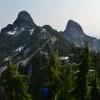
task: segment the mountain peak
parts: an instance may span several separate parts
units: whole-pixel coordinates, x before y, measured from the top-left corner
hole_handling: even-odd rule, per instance
[[[15,20],[13,24],[15,26],[13,27],[24,28],[29,29],[34,27],[35,25],[35,24],[30,14],[26,11],[21,11],[21,13],[20,11],[16,20]]]
[[[69,20],[67,24],[67,26],[65,30],[65,32],[72,34],[74,33],[78,34],[82,33],[80,34],[84,34],[84,32],[81,26],[76,22],[72,20]]]
[[[29,13],[26,11],[20,11],[18,15],[18,17],[25,17],[26,16],[31,17]]]
[[[23,11],[19,12],[19,13],[16,19],[13,24],[9,24],[5,27],[2,29],[1,30],[2,34],[3,33],[11,31],[14,31],[14,29],[23,29],[27,30],[35,28],[36,25],[33,20],[30,14],[26,11]]]
[[[69,20],[67,24],[67,26],[63,34],[64,34],[64,35],[67,39],[68,40],[71,42],[72,42],[76,45],[84,45],[84,40],[86,40],[86,37],[82,28],[78,23],[72,20]]]

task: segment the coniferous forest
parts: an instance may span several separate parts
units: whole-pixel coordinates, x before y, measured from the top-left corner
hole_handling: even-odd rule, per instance
[[[69,56],[71,57],[66,59],[60,58],[59,59],[59,55],[57,49],[53,50],[50,54],[46,55],[42,55],[38,54],[33,58],[32,58],[30,63],[26,66],[22,66],[21,64],[17,65],[13,64],[10,60],[10,59],[5,60],[6,69],[1,73],[0,80],[0,100],[99,100],[100,96],[100,87],[99,89],[100,83],[100,77],[99,72],[100,70],[98,66],[100,57],[99,53],[91,52],[86,44],[85,48],[78,48]],[[27,73],[27,67],[30,67],[30,73]]]

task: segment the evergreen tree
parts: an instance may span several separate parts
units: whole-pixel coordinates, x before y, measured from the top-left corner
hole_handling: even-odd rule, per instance
[[[97,68],[96,63],[95,59],[96,60],[95,56],[96,54],[94,52],[94,60],[93,58],[94,66],[94,75],[93,73],[94,77],[94,78],[91,85],[92,88],[90,93],[91,97],[91,100],[99,100],[100,98],[100,92],[99,94],[100,88],[99,90],[98,86],[99,88],[98,83],[97,71],[96,66]]]
[[[13,65],[8,62],[7,61],[7,66],[6,70],[2,73],[1,77],[2,79],[2,84],[4,91],[4,97],[5,99],[3,100],[31,100],[31,98],[29,94],[28,95],[28,90],[27,77],[18,73],[18,72],[15,65]]]
[[[93,80],[92,84],[92,88],[90,94],[91,96],[91,100],[99,100],[100,98],[100,94],[97,92],[100,91],[98,88],[97,84],[97,80],[95,76],[95,80]]]
[[[85,48],[82,52],[81,51],[79,62],[80,60],[79,66],[78,64],[79,70],[77,74],[76,85],[75,93],[76,99],[77,100],[85,100],[87,95],[87,77],[89,69],[89,50],[87,44]]]
[[[61,92],[58,100],[73,100],[70,98],[73,98],[71,94],[69,93],[72,91],[75,84],[74,77],[74,72],[73,67],[76,67],[70,64],[65,64],[67,65],[63,65],[63,68],[61,78],[62,76],[61,81]]]
[[[45,69],[47,74],[46,77],[48,77],[47,82],[47,84],[49,88],[50,93],[49,91],[50,95],[50,100],[57,100],[57,98],[59,94],[60,90],[60,87],[61,83],[60,85],[61,81],[61,72],[62,68],[61,63],[59,60],[58,55],[56,53],[52,53],[54,54],[51,54],[49,60],[47,68]]]

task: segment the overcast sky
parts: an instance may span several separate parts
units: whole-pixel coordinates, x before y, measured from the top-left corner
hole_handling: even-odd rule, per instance
[[[48,24],[52,26],[56,29],[60,31],[63,31],[65,28],[68,20],[71,19],[77,22],[82,26],[85,33],[95,37],[100,38],[100,0],[0,0],[0,28],[4,27],[5,26],[10,23],[14,23],[13,22],[16,18],[19,11],[23,10],[27,10],[31,15],[32,16],[34,21],[37,25],[41,25]]]

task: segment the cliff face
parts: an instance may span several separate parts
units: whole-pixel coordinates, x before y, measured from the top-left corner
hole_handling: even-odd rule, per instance
[[[35,24],[31,16],[28,12],[24,11],[21,11],[18,15],[17,19],[14,21],[13,26],[16,27],[21,28],[30,29],[36,26],[35,25]]]
[[[64,37],[68,40],[74,44],[75,44],[75,46],[83,47],[85,42],[87,42],[90,49],[94,50],[95,51],[100,51],[100,40],[97,39],[93,37],[91,37],[85,34],[81,26],[76,22],[72,20],[69,20],[66,27],[65,31],[63,33]]]
[[[36,26],[31,16],[28,12],[24,11],[20,11],[22,12],[19,12],[18,16],[14,22],[13,24],[8,24],[5,28],[1,29],[1,33],[10,32],[8,31],[13,31],[18,30],[16,31],[23,29],[24,30],[28,30],[34,28]]]

